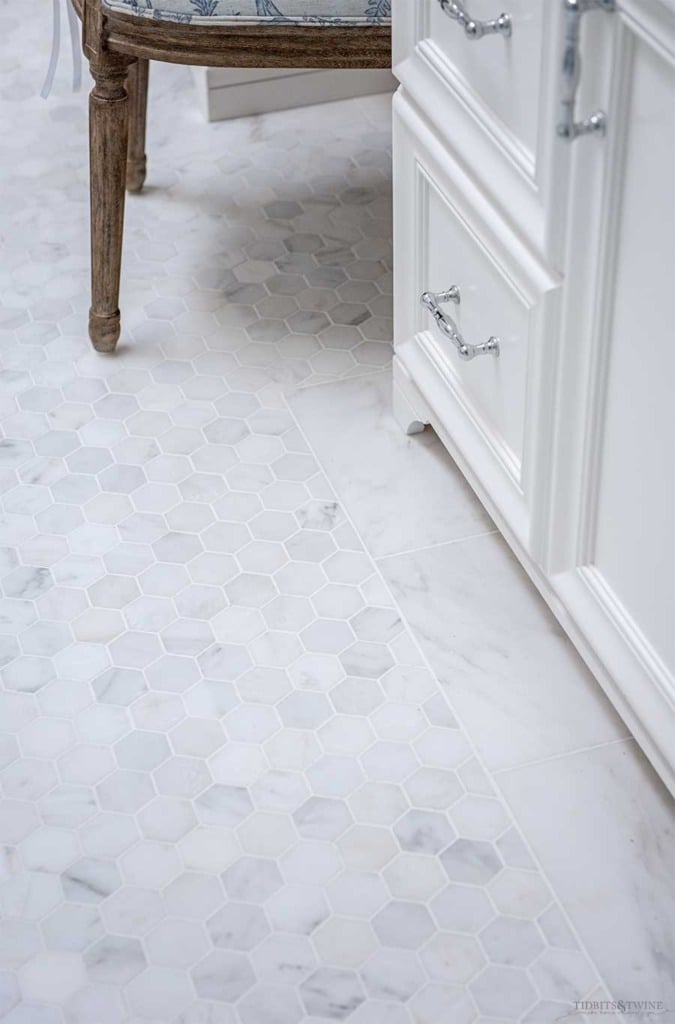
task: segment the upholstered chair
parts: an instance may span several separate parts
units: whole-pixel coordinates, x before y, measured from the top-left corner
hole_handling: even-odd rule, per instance
[[[156,60],[211,67],[368,68],[391,66],[390,0],[71,0],[83,23],[83,47],[95,83],[90,98],[90,155],[92,298],[88,328],[93,346],[100,352],[113,352],[120,335],[119,299],[125,190],[140,192],[146,176],[145,135],[149,61]]]

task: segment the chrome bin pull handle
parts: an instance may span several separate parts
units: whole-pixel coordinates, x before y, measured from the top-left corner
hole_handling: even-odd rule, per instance
[[[492,355],[496,357],[500,356],[500,343],[498,338],[493,336],[489,338],[487,342],[476,345],[472,345],[466,342],[454,320],[440,308],[441,304],[449,302],[460,303],[460,289],[456,286],[451,286],[447,291],[436,293],[424,292],[421,297],[421,303],[432,315],[440,331],[456,348],[461,359],[469,361],[480,355]]]
[[[611,14],[615,9],[615,0],[563,0],[564,16],[564,49],[562,67],[561,102],[561,119],[557,128],[558,136],[567,141],[572,141],[581,135],[592,134],[604,135],[606,131],[606,114],[601,110],[597,110],[586,119],[575,121],[575,109],[576,95],[581,72],[581,60],[579,52],[580,26],[582,15],[591,10],[602,10]]]
[[[485,21],[473,20],[463,7],[455,0],[439,0],[442,9],[446,15],[463,26],[467,37],[473,40],[478,40],[489,34],[498,34],[508,39],[512,33],[512,23],[511,16],[506,13],[500,14],[497,18]]]

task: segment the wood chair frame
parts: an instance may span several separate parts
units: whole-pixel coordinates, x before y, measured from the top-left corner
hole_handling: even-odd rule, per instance
[[[191,25],[124,14],[104,8],[100,0],[70,0],[83,23],[83,48],[95,83],[90,95],[91,299],[89,334],[95,350],[113,353],[121,332],[119,298],[124,218],[125,190],[138,193],[144,185],[146,170],[145,142],[149,60],[214,67],[249,68],[386,68],[391,66],[391,31],[388,25],[345,27],[312,25]]]

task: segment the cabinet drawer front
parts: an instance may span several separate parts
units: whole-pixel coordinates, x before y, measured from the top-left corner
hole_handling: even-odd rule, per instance
[[[483,116],[493,119],[506,129],[514,145],[522,149],[523,157],[534,166],[538,130],[541,63],[544,50],[544,12],[547,5],[538,0],[463,0],[462,5],[476,21],[492,19],[504,12],[510,13],[513,28],[510,39],[495,35],[488,35],[479,40],[468,39],[461,24],[446,15],[438,0],[419,0],[419,30],[418,41],[425,40],[428,54],[449,77],[453,86],[461,92],[468,88],[477,100],[476,110],[483,106]]]
[[[422,109],[457,160],[469,169],[507,221],[528,240],[545,261],[560,265],[558,246],[564,227],[559,223],[557,198],[565,183],[570,149],[560,144],[555,128],[559,104],[558,71],[563,45],[559,0],[461,0],[464,7],[475,19],[490,20],[507,11],[512,19],[512,33],[509,39],[494,33],[477,40],[469,39],[462,24],[445,13],[438,0],[397,0],[394,13],[394,72],[410,98]],[[584,81],[591,79],[590,69],[585,72]]]
[[[418,225],[421,247],[421,280],[430,291],[439,292],[456,285],[460,293],[460,304],[445,306],[468,344],[482,344],[495,335],[499,340],[499,356],[483,355],[468,362],[462,360],[455,346],[439,332],[432,317],[422,311],[420,326],[425,333],[428,349],[485,432],[499,449],[502,457],[519,481],[522,460],[530,309],[476,231],[428,169],[418,166],[421,214]]]
[[[559,281],[542,266],[490,206],[401,93],[395,103],[395,170],[397,194],[396,350],[416,384],[445,429],[480,476],[482,468],[499,476],[498,490],[524,500],[527,461],[533,440],[525,426],[534,422],[532,378],[536,373],[545,339],[547,320],[557,299]],[[461,301],[443,306],[469,345],[485,344],[492,335],[499,339],[499,355],[483,354],[466,362],[419,300],[423,291],[442,292],[454,286],[460,290]]]

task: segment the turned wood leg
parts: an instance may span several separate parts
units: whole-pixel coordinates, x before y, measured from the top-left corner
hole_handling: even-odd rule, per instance
[[[105,52],[90,59],[90,69],[95,84],[90,96],[90,191],[91,213],[91,279],[92,301],[89,320],[89,333],[94,348],[102,353],[114,351],[120,332],[119,294],[122,250],[129,111],[125,83],[130,59]]]
[[[127,81],[127,90],[129,97],[129,135],[127,155],[126,187],[129,192],[138,192],[142,189],[146,175],[146,157],[145,148],[149,68],[149,60],[139,58],[129,69]]]

